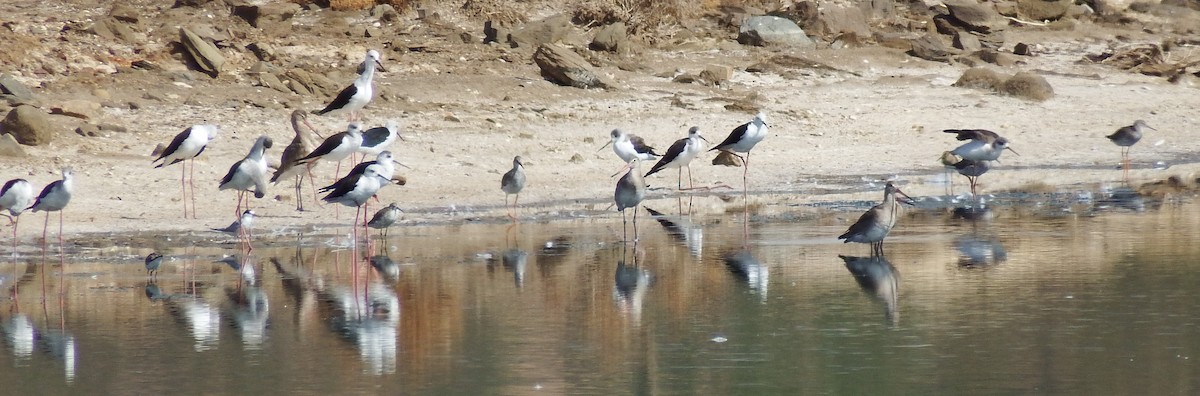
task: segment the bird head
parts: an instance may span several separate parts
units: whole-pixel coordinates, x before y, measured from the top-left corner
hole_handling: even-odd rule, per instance
[[[381,62],[381,55],[377,50],[372,49],[367,52],[367,59],[363,62],[370,62],[375,64],[373,65],[381,71],[385,72],[387,71],[383,66]]]

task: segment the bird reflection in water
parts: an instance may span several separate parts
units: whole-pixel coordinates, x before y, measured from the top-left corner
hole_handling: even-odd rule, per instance
[[[627,265],[623,257],[617,264],[614,276],[613,298],[617,308],[621,314],[630,318],[634,324],[640,324],[642,309],[646,293],[653,282],[653,276],[651,272],[639,266],[637,254],[635,251],[632,265]]]
[[[700,259],[702,255],[703,239],[703,228],[692,223],[687,217],[681,216],[669,216],[648,207],[644,207],[649,214],[665,229],[670,237],[685,246],[693,257]]]
[[[356,344],[363,364],[363,372],[374,375],[395,374],[396,367],[398,327],[400,320],[400,301],[391,288],[378,283],[372,283],[367,286],[365,295],[360,299],[355,291],[342,285],[322,289],[320,293],[325,300],[330,302],[333,313],[332,328],[344,338]]]
[[[242,283],[250,285],[258,285],[257,272],[253,261],[253,257],[249,255],[229,255],[215,262],[223,263],[238,272]]]
[[[33,354],[36,338],[34,326],[29,316],[20,312],[15,312],[0,324],[0,331],[3,331],[6,348],[12,352],[17,361],[22,361],[29,360]]]
[[[168,298],[163,292],[156,282],[152,281],[147,282],[144,288],[145,294],[147,298],[151,301],[157,301],[164,300]]]
[[[958,265],[962,267],[976,267],[987,266],[1001,263],[1007,259],[1007,253],[1005,249],[997,239],[976,234],[972,234],[959,237],[955,241],[955,247],[960,253]]]
[[[269,304],[267,295],[260,287],[250,284],[240,287],[227,287],[225,291],[230,305],[230,316],[233,320],[235,326],[240,332],[244,350],[259,350],[266,338],[268,322]]]
[[[371,265],[388,284],[394,284],[399,281],[400,271],[399,265],[386,255],[376,255],[369,258],[369,261]]]
[[[729,271],[736,277],[747,284],[751,291],[759,295],[761,301],[765,302],[768,296],[769,276],[769,269],[755,258],[749,250],[744,249],[729,253],[724,256],[724,261]]]
[[[1129,187],[1119,187],[1112,190],[1110,194],[1096,201],[1095,210],[1120,209],[1138,212],[1143,212],[1146,208],[1146,201],[1144,197],[1135,190]]]
[[[846,267],[853,276],[864,292],[871,294],[884,303],[885,311],[885,318],[893,325],[897,325],[899,320],[898,301],[898,270],[883,256],[875,256],[863,257],[838,255],[844,262]]]

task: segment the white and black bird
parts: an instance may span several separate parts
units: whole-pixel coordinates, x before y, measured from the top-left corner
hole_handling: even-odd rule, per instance
[[[60,216],[59,226],[59,239],[60,251],[63,241],[62,237],[63,223],[63,215],[62,211],[69,203],[72,197],[73,191],[73,170],[69,168],[62,168],[62,179],[51,183],[42,190],[29,210],[35,213],[41,211],[45,211],[46,213],[43,235],[43,251],[47,244],[46,239],[50,212],[58,211]]]
[[[188,176],[186,164],[181,167],[181,185],[183,193],[182,200],[184,204],[184,218],[187,217],[187,192],[189,184],[192,192],[192,217],[196,218],[194,183],[194,158],[198,157],[206,148],[208,143],[217,137],[219,130],[218,126],[210,124],[198,124],[189,127],[176,135],[160,155],[151,163],[160,162],[154,168],[159,168],[188,160],[191,164],[191,179]],[[193,181],[188,184],[187,180]]]
[[[156,278],[160,267],[163,260],[163,255],[156,252],[152,252],[147,256],[145,258],[145,267],[147,271],[149,277]]]
[[[705,138],[699,134],[699,128],[694,126],[689,129],[687,137],[678,140],[671,145],[666,153],[644,176],[647,177],[663,169],[672,168],[680,169],[677,178],[677,188],[682,190],[682,172],[685,167],[688,169],[689,177],[689,188],[692,188],[692,178],[690,168],[690,162],[697,157],[699,153],[703,151],[703,146],[701,141],[708,142]]]
[[[30,207],[34,200],[33,189],[32,185],[26,180],[17,178],[7,181],[0,191],[0,211],[8,210],[9,214],[4,216],[8,216],[13,227],[13,254],[16,254],[17,232],[17,228],[19,225],[19,216]]]
[[[224,228],[212,228],[211,230],[228,234],[235,235],[238,239],[239,243],[244,243],[248,250],[252,250],[251,242],[252,232],[252,225],[257,215],[253,210],[245,210],[238,218],[228,226]]]
[[[350,123],[346,131],[335,134],[327,138],[315,149],[307,155],[296,161],[300,164],[307,164],[318,160],[319,159],[338,163],[334,177],[339,177],[341,161],[355,153],[362,146],[363,138],[361,126],[357,123]]]
[[[391,151],[386,150],[377,154],[375,160],[371,161],[362,162],[358,164],[347,173],[347,177],[352,175],[364,173],[369,168],[374,169],[377,174],[384,179],[389,181],[394,177],[396,164],[404,165],[396,161]],[[320,192],[328,192],[335,188],[335,185],[329,185],[319,189]]]
[[[617,182],[614,194],[614,199],[617,210],[621,212],[623,220],[623,239],[628,241],[626,228],[627,224],[626,217],[624,210],[628,208],[634,208],[633,218],[635,235],[633,240],[636,244],[638,240],[637,217],[637,209],[646,194],[646,186],[642,175],[639,168],[640,159],[635,158],[626,165],[628,171]]]
[[[359,218],[363,216],[363,205],[385,184],[389,182],[377,173],[375,168],[367,167],[362,174],[349,174],[335,183],[331,192],[322,199],[327,203],[337,203],[356,208],[356,217],[352,225],[357,240],[357,230]],[[357,250],[357,242],[353,245]],[[364,235],[366,226],[364,223]],[[355,268],[355,277],[357,273]]]
[[[376,155],[383,151],[387,150],[397,139],[404,140],[404,137],[400,133],[400,122],[393,120],[388,120],[384,126],[371,128],[362,132],[362,141],[358,152],[366,154]]]
[[[768,134],[768,126],[765,114],[760,111],[753,120],[737,127],[730,133],[726,139],[719,144],[711,148],[709,151],[721,151],[729,153],[742,159],[744,167],[743,181],[744,189],[744,198],[748,193],[747,180],[750,154],[755,145],[764,139]],[[736,153],[745,153],[745,157],[742,157]]]
[[[394,203],[390,203],[389,205],[381,209],[374,214],[372,218],[368,221],[367,225],[371,228],[383,230],[383,238],[386,239],[388,229],[398,221],[403,213],[403,211]]]
[[[349,115],[349,120],[353,121],[357,120],[357,112],[365,107],[374,97],[373,79],[376,68],[382,71],[386,71],[381,62],[380,52],[372,49],[368,51],[366,57],[360,67],[360,74],[351,85],[345,88],[324,108],[316,112],[318,116],[337,111],[347,111]]]
[[[1015,155],[1020,155],[1009,146],[1010,142],[996,133],[988,130],[978,129],[948,129],[943,132],[956,134],[956,140],[962,141],[971,140],[951,151],[951,153],[964,159],[975,161],[997,161],[1004,150],[1012,151]]]
[[[238,200],[235,213],[241,213],[244,194],[253,187],[255,198],[263,198],[266,193],[266,186],[268,182],[268,169],[264,151],[273,145],[272,140],[265,135],[258,138],[247,155],[242,159],[233,164],[227,173],[220,182],[219,190],[233,189],[238,191]],[[246,200],[246,207],[249,208],[249,200]]]
[[[514,201],[508,216],[515,221],[520,192],[523,190],[526,182],[526,176],[524,170],[524,164],[521,156],[514,156],[512,163],[512,168],[502,176],[501,184],[501,188],[505,195],[505,203],[506,209],[509,209],[508,201],[507,199],[509,195],[515,195]]]
[[[301,187],[306,173],[314,191],[314,202],[316,198],[315,184],[311,170],[314,163],[301,164],[297,161],[309,154],[315,145],[311,136],[315,135],[319,137],[315,129],[307,120],[307,112],[300,110],[295,110],[292,114],[290,119],[294,134],[292,141],[283,149],[280,164],[269,181],[274,185],[287,178],[294,177],[297,207],[297,211],[303,211],[303,200],[301,196]],[[308,127],[308,133],[301,128],[301,123]]]
[[[602,150],[612,144],[614,152],[626,163],[630,162],[634,157],[643,160],[651,160],[655,159],[660,155],[655,152],[653,148],[646,144],[643,138],[626,132],[620,129],[615,129],[610,132],[611,140],[598,150]]]

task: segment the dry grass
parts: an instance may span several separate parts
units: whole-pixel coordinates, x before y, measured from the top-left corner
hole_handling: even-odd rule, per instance
[[[586,26],[600,26],[623,21],[632,35],[643,35],[678,28],[683,20],[700,15],[704,6],[714,1],[708,0],[700,3],[690,0],[581,0],[576,3],[571,12],[572,20],[575,24]]]
[[[528,7],[528,3],[502,0],[467,0],[462,4],[462,9],[466,16],[472,18],[477,19],[494,21],[506,26],[511,26],[527,21]]]
[[[415,0],[287,0],[289,1],[304,6],[311,4],[316,4],[321,7],[327,7],[336,11],[364,10],[369,9],[379,4],[388,4],[400,12],[413,8]]]

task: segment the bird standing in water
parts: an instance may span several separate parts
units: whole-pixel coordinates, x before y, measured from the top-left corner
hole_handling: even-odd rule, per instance
[[[523,189],[526,182],[526,178],[523,167],[523,162],[521,156],[516,156],[513,160],[511,169],[502,176],[501,184],[501,188],[505,195],[505,201],[506,209],[508,209],[508,195],[515,195],[511,209],[508,216],[515,222],[517,218],[516,214],[519,198],[519,194]]]
[[[1124,176],[1127,180],[1130,168],[1129,149],[1143,138],[1143,129],[1146,128],[1153,130],[1157,130],[1151,127],[1143,120],[1138,119],[1131,125],[1122,127],[1112,134],[1105,137],[1122,148],[1122,164],[1124,172]]]
[[[647,177],[663,169],[670,168],[676,168],[680,170],[677,176],[677,189],[682,190],[682,172],[685,167],[688,169],[689,177],[689,190],[693,187],[690,167],[690,163],[703,149],[701,141],[708,142],[705,138],[699,134],[699,128],[694,126],[689,129],[687,137],[678,140],[671,145],[666,153],[644,176]]]
[[[837,238],[846,242],[871,243],[873,255],[883,255],[883,241],[895,225],[899,212],[899,206],[901,202],[912,205],[912,199],[905,194],[890,181],[885,185],[885,192],[883,202],[866,211],[847,231]],[[897,199],[897,196],[902,197],[903,201]]]
[[[635,158],[626,165],[627,172],[617,182],[614,194],[614,200],[616,204],[617,210],[621,212],[623,221],[623,240],[628,241],[626,228],[627,224],[626,217],[624,210],[628,208],[632,208],[634,213],[633,218],[635,235],[633,240],[636,244],[638,240],[637,217],[637,209],[644,197],[646,192],[646,186],[642,175],[639,168],[640,159]]]

